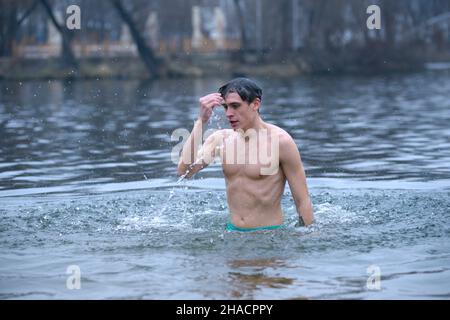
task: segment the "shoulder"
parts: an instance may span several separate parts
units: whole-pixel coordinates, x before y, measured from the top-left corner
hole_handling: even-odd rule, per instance
[[[272,134],[273,135],[277,137],[280,145],[280,147],[286,147],[294,145],[295,146],[296,145],[291,135],[283,129],[275,125],[271,124],[267,124]]]
[[[274,134],[277,138],[278,142],[279,158],[282,163],[297,163],[300,157],[300,153],[298,148],[294,140],[291,135],[280,127],[274,125],[270,125],[270,129],[272,133],[272,137]]]

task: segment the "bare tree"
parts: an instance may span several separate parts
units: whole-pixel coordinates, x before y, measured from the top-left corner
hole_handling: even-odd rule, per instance
[[[282,44],[281,48],[283,53],[287,53],[287,52],[292,50],[293,46],[292,39],[292,28],[291,26],[293,22],[292,19],[293,18],[292,11],[292,0],[281,0],[279,3],[282,18],[281,23],[281,34]]]
[[[25,0],[19,2],[7,0],[0,0],[0,56],[12,56],[13,44],[17,37],[20,26],[36,8],[38,4],[38,0],[29,1]]]
[[[36,8],[39,3],[38,0],[34,0],[31,4],[20,17],[17,22],[17,23],[19,27],[22,23],[22,22],[26,20],[29,16]]]
[[[62,41],[62,60],[64,65],[74,68],[76,70],[78,70],[78,64],[72,50],[71,45],[71,36],[64,27],[60,25],[56,18],[54,14],[51,6],[47,0],[39,0],[45,9],[46,12],[50,19],[51,19],[52,23],[56,29],[61,35]]]
[[[144,63],[150,75],[156,77],[160,76],[162,72],[162,63],[158,60],[154,54],[152,49],[146,44],[144,38],[143,38],[130,14],[127,11],[120,0],[111,0],[112,4],[123,21],[128,27],[130,31],[132,37],[137,47],[139,55],[141,59]]]
[[[0,56],[10,56],[12,53],[13,42],[17,31],[18,26],[17,21],[18,17],[18,5],[15,1],[2,0],[0,3],[1,8],[0,13]]]
[[[241,4],[241,0],[234,0],[235,7],[238,18],[239,27],[241,42],[241,53],[239,56],[242,62],[243,61],[245,60],[245,54],[248,50],[248,42],[245,23],[244,16],[242,12]]]

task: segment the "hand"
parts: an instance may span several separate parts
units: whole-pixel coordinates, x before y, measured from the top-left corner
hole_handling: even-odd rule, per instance
[[[299,215],[299,219],[295,226],[296,227],[304,227],[305,225],[305,224],[302,217],[300,216]]]
[[[199,112],[199,120],[200,118],[204,124],[208,121],[212,114],[213,108],[216,106],[221,105],[225,102],[219,93],[213,93],[202,97],[199,100],[200,107]]]

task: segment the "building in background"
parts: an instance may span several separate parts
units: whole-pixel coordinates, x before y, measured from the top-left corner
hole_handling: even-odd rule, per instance
[[[378,47],[381,52],[394,48],[410,48],[418,51],[440,53],[449,51],[450,47],[450,2],[446,0],[427,1],[423,0],[398,1],[382,0],[352,0],[327,2],[311,0],[159,0],[122,0],[123,4],[132,17],[136,26],[146,43],[156,54],[172,56],[242,51],[264,54],[282,54],[304,52],[312,52],[315,57],[326,52],[331,57],[345,50]],[[62,25],[66,17],[65,9],[73,3],[81,8],[81,30],[69,32],[71,36],[70,42],[76,58],[103,57],[134,57],[138,55],[137,50],[129,31],[111,4],[111,0],[46,0],[51,4],[56,17]],[[27,18],[14,28],[10,28],[21,16],[36,1],[28,0],[0,0],[0,55],[18,58],[45,58],[59,55],[61,42],[43,7],[38,4]],[[366,29],[367,7],[371,4],[378,4],[382,10],[382,29],[378,31]],[[5,50],[10,45],[14,50]]]

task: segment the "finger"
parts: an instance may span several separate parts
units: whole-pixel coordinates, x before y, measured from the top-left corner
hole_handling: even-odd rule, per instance
[[[201,100],[200,104],[202,107],[209,108],[214,104],[215,104],[215,100],[211,99],[206,99],[202,101]]]
[[[224,102],[225,101],[222,101],[218,99],[214,101],[214,107],[222,106]]]
[[[220,94],[218,93],[214,93],[210,94],[204,97],[211,99],[214,98],[216,98],[220,97]]]
[[[218,104],[214,101],[212,101],[210,102],[205,104],[205,107],[208,109],[212,109]]]
[[[220,97],[215,97],[214,99],[217,103],[222,104],[220,103],[224,102],[224,99],[219,96]]]
[[[205,105],[211,105],[211,104],[215,106],[220,105],[222,104],[221,100],[216,98],[215,99],[211,99],[205,102]]]

